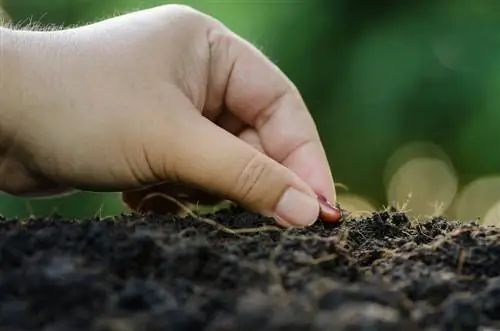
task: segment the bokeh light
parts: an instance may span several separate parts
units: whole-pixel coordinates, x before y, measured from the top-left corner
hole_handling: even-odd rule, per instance
[[[446,211],[453,201],[458,190],[458,180],[454,170],[451,164],[442,150],[437,146],[426,143],[417,143],[406,146],[395,153],[388,163],[386,172],[387,184],[387,194],[388,202],[399,207],[404,207],[410,214],[417,215],[430,215],[434,216],[441,215]]]
[[[499,225],[500,223],[500,201],[497,201],[488,211],[482,220],[483,225]]]
[[[375,206],[368,198],[355,194],[348,193],[344,193],[337,196],[337,200],[340,204],[342,208],[348,210],[351,214],[352,217],[365,216],[370,213],[376,210]]]
[[[488,218],[488,222],[491,222],[494,217],[495,210],[499,208],[498,203],[500,203],[500,176],[486,176],[473,181],[464,187],[462,191],[459,195],[455,204],[453,216],[458,219],[464,221],[474,220],[478,218]]]

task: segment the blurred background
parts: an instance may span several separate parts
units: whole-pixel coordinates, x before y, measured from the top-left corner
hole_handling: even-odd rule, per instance
[[[217,18],[239,34],[257,45],[296,83],[317,122],[336,181],[348,188],[338,187],[339,200],[348,210],[361,214],[393,204],[403,207],[416,216],[443,215],[466,221],[479,218],[486,224],[500,223],[500,3],[496,0],[256,0],[189,0],[176,2],[190,5]],[[84,24],[122,13],[168,3],[164,0],[4,0],[0,2],[14,23],[39,22],[66,26]],[[113,215],[125,210],[116,194],[79,193],[73,196],[51,199],[21,199],[8,196],[0,196],[0,213],[10,217],[24,217],[30,214],[45,215],[54,211],[69,217],[90,217],[96,214]]]

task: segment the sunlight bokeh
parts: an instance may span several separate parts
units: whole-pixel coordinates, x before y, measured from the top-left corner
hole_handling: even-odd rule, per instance
[[[488,214],[488,222],[491,223],[494,217],[494,213],[495,205],[500,202],[500,176],[486,176],[475,180],[466,185],[462,190],[456,202],[456,206],[454,208],[453,216],[461,220],[466,221],[479,218],[483,219]]]
[[[374,203],[367,198],[356,194],[346,193],[341,193],[343,194],[338,194],[337,199],[343,209],[345,209],[350,212],[350,216],[355,217],[361,217],[371,213],[377,210]]]
[[[395,153],[389,161],[386,172],[387,184],[387,196],[389,203],[401,207],[403,206],[410,214],[421,215],[431,215],[435,216],[443,214],[451,204],[458,190],[458,180],[454,170],[443,152],[436,145],[421,143],[416,143],[404,147]]]

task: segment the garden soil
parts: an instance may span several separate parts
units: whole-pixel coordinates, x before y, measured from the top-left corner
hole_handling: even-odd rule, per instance
[[[60,217],[0,221],[0,330],[11,331],[38,330],[92,330],[107,331],[172,330],[237,331],[416,330],[500,330],[500,228],[481,226],[477,223],[458,223],[439,217],[413,222],[403,213],[394,210],[376,213],[357,219],[348,219],[338,225],[319,222],[307,229],[278,229],[271,220],[235,207],[202,217],[187,217],[127,214],[112,218],[85,220],[66,220]]]

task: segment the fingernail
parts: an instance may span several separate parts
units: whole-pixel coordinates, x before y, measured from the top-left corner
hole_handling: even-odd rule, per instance
[[[306,194],[301,192],[294,188],[289,188],[280,199],[275,211],[278,217],[279,217],[286,222],[294,226],[306,226],[310,225],[316,221],[319,213],[319,205],[318,200]]]
[[[318,199],[320,203],[320,209],[319,218],[327,222],[338,222],[342,217],[342,211],[338,208],[336,207],[323,196],[321,195],[317,195]]]

